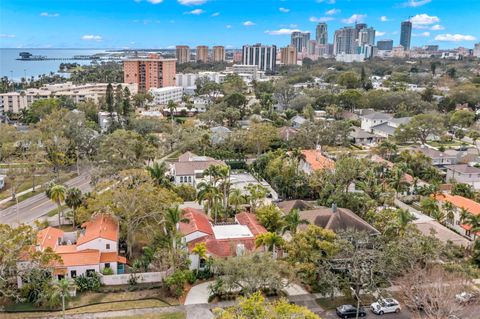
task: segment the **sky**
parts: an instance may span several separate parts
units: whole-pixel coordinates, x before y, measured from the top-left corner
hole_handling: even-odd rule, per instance
[[[172,48],[176,45],[183,44],[192,46],[203,45],[223,45],[229,48],[238,48],[245,44],[263,43],[284,46],[289,44],[290,33],[295,30],[310,31],[315,39],[315,26],[320,21],[328,22],[329,42],[333,42],[333,31],[361,21],[377,29],[377,39],[392,39],[398,46],[401,21],[411,18],[414,25],[412,45],[438,44],[442,48],[453,48],[461,46],[472,48],[480,39],[480,0],[29,0],[0,0],[0,48]]]

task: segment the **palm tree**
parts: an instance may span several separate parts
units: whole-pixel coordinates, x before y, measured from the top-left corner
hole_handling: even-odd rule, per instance
[[[65,314],[66,302],[70,299],[71,295],[70,296],[70,291],[74,286],[68,280],[64,278],[54,283],[49,289],[45,289],[41,295],[41,299],[47,304],[51,306],[57,306],[60,302],[62,306],[62,315],[65,319]]]
[[[257,248],[261,246],[264,246],[267,250],[272,252],[274,259],[276,255],[276,248],[282,245],[284,242],[283,238],[279,235],[275,233],[271,232],[261,234],[256,238],[255,243]]]
[[[464,223],[468,219],[471,214],[467,209],[463,208],[461,208],[460,211],[460,223]]]
[[[81,205],[83,201],[83,196],[81,190],[75,187],[71,188],[69,188],[66,192],[65,200],[65,204],[71,209],[72,209],[73,215],[73,229],[75,229],[75,225],[76,213],[77,210]]]
[[[303,224],[307,224],[309,223],[306,219],[301,219],[298,209],[292,209],[284,218],[284,224],[285,224],[282,229],[282,233],[284,233],[289,230],[292,235],[295,235],[297,231],[299,225]]]
[[[445,208],[446,216],[448,221],[451,222],[453,221],[455,216],[454,215],[454,209],[455,209],[454,205],[450,202],[445,202],[445,204],[443,206],[444,210]]]
[[[172,256],[172,267],[175,271],[175,256],[177,248],[177,242],[179,227],[179,223],[188,223],[190,219],[183,218],[181,210],[177,204],[175,206],[168,208],[165,213],[164,218],[164,229],[165,235],[170,236],[171,240]]]
[[[66,188],[62,185],[54,185],[50,190],[50,199],[57,204],[58,216],[59,225],[61,225],[61,209],[62,203],[65,199],[66,195]]]
[[[169,100],[167,106],[167,107],[169,110],[171,117],[172,130],[173,130],[174,122],[174,111],[176,110],[177,106],[177,105],[173,100]]]
[[[165,162],[156,162],[151,166],[147,166],[146,169],[150,175],[151,177],[158,186],[163,186],[167,188],[171,186],[170,180],[166,177],[166,174],[168,170],[166,166]]]
[[[389,183],[391,187],[395,190],[395,198],[397,198],[398,194],[403,192],[408,189],[408,187],[409,183],[405,180],[405,173],[401,168],[395,167],[390,172]]]
[[[218,202],[221,201],[222,195],[217,187],[210,183],[202,182],[198,184],[197,189],[199,190],[197,194],[197,200],[199,204],[205,203],[205,209],[210,216],[213,211],[214,215],[214,219],[215,223],[217,222]]]
[[[442,211],[438,209],[432,211],[430,216],[439,222],[439,223],[444,224],[446,219],[446,214]]]
[[[196,243],[192,250],[192,253],[198,255],[199,261],[198,259],[197,270],[198,271],[200,267],[200,261],[203,257],[205,260],[207,251],[206,244],[205,242],[200,242],[202,243]]]
[[[467,218],[465,219],[464,223],[472,228],[469,229],[472,234],[476,234],[480,232],[480,215],[469,214]]]
[[[229,204],[234,206],[234,212],[237,213],[238,211],[238,206],[246,203],[247,202],[240,189],[231,189],[229,195]]]

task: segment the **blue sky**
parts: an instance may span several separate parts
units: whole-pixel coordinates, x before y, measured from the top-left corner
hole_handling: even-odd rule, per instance
[[[0,0],[0,47],[23,48],[167,48],[177,44],[198,45],[223,45],[236,48],[247,43],[263,43],[283,46],[289,43],[289,33],[293,30],[312,31],[312,39],[317,21],[327,21],[329,29],[329,41],[333,41],[333,30],[350,25],[356,20],[365,22],[377,30],[377,39],[393,39],[396,46],[399,41],[400,22],[411,16],[414,23],[412,45],[438,44],[443,48],[463,46],[472,48],[475,42],[480,42],[480,0],[265,0],[37,0]]]

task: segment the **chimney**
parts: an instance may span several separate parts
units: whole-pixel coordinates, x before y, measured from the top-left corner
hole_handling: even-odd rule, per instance
[[[332,213],[336,213],[337,211],[337,207],[336,203],[333,203],[332,206]]]

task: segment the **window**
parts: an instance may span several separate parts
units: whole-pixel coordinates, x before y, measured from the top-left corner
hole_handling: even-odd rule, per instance
[[[105,263],[105,268],[110,268],[110,263]]]
[[[93,269],[87,269],[86,272],[87,277],[91,277],[95,272],[95,270]]]
[[[106,249],[110,249],[110,244],[107,243],[106,245]]]
[[[77,277],[77,273],[76,270],[71,270],[70,275],[71,278],[76,278]]]

